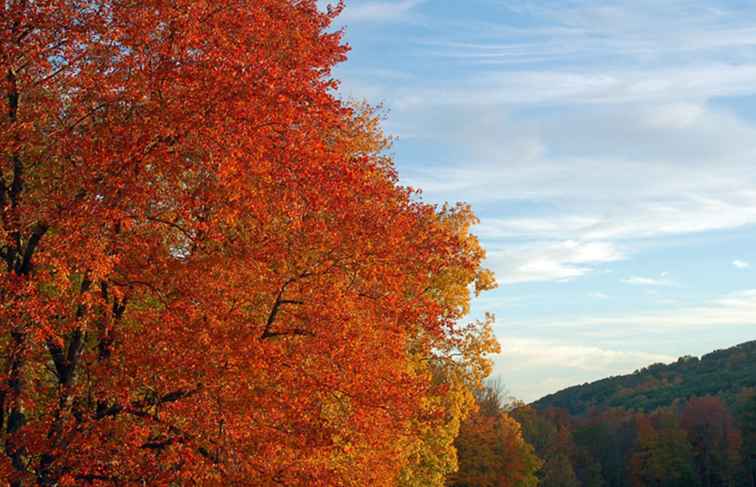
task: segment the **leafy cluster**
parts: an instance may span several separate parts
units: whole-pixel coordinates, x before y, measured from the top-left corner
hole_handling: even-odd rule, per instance
[[[537,471],[542,467],[542,462],[536,455],[532,446],[523,437],[521,426],[507,410],[497,387],[489,385],[477,392],[476,397],[478,408],[462,425],[459,435],[455,442],[458,451],[460,467],[458,471],[451,476],[448,483],[449,487],[535,487],[538,483]]]

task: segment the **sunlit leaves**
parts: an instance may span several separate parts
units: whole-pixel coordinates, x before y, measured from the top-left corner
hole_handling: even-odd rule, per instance
[[[469,231],[476,218],[467,206],[437,208],[420,202],[413,191],[399,186],[375,112],[363,104],[345,105],[334,97],[330,68],[346,56],[340,33],[328,31],[336,9],[322,14],[314,0],[91,2],[50,0],[37,2],[4,2],[0,18],[0,69],[5,77],[0,135],[3,279],[0,283],[0,351],[3,376],[0,473],[6,478],[46,485],[115,484],[282,485],[395,485],[402,470],[429,450],[439,461],[437,484],[454,466],[452,443],[460,420],[471,410],[471,390],[490,370],[487,354],[498,350],[489,319],[466,326],[461,322],[473,294],[494,286],[493,276],[479,267],[485,253]]]

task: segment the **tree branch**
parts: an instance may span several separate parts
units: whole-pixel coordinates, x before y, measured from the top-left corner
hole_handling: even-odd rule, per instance
[[[268,331],[266,330],[261,337],[261,339],[265,339],[278,337],[291,336],[301,336],[314,337],[315,335],[314,333],[308,330],[296,328],[294,329],[277,332]]]
[[[283,284],[277,295],[273,305],[266,321],[265,327],[260,339],[263,340],[268,338],[284,336],[315,336],[311,332],[300,329],[296,329],[284,332],[276,332],[272,331],[272,327],[280,310],[281,306],[286,305],[301,305],[305,304],[304,301],[283,299],[283,295],[286,289],[295,280],[292,278]]]
[[[123,413],[131,413],[139,416],[147,413],[145,409],[152,406],[157,406],[175,402],[192,396],[200,392],[203,388],[203,384],[199,384],[195,389],[179,389],[165,394],[156,398],[147,398],[140,400],[131,402],[129,405],[125,406],[118,404],[107,405],[104,401],[99,401],[95,415],[95,419],[103,419],[107,417],[113,417]]]
[[[22,258],[18,265],[17,274],[22,275],[28,274],[31,270],[31,263],[32,257],[42,238],[49,228],[46,223],[37,223],[34,227],[24,250]]]

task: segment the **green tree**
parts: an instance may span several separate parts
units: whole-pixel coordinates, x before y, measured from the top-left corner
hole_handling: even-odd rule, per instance
[[[653,425],[650,419],[645,415],[637,415],[636,422],[638,433],[637,446],[629,461],[629,468],[634,487],[693,487],[700,484],[695,472],[691,445],[688,441],[686,432],[680,428],[678,418],[670,412],[662,412],[654,418],[657,424]]]
[[[756,487],[756,391],[750,391],[750,397],[746,399],[742,409],[740,422],[743,436],[743,447],[742,449],[744,462],[747,473],[747,484],[751,487]]]
[[[543,465],[539,473],[539,485],[543,487],[578,487],[580,484],[573,467],[571,457],[575,451],[570,428],[568,424],[569,419],[563,412],[552,410],[548,413],[543,413],[530,406],[522,406],[513,410],[512,414],[521,423],[525,440],[533,445],[537,455],[543,460]]]

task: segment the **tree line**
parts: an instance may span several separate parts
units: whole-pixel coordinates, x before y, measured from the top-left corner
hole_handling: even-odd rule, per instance
[[[539,399],[535,404],[540,409],[555,407],[564,409],[575,415],[582,415],[595,408],[621,408],[631,410],[653,411],[658,408],[669,406],[676,400],[711,395],[718,396],[731,405],[743,389],[756,388],[756,341],[749,341],[729,348],[708,353],[701,357],[685,356],[670,364],[657,363],[638,370],[631,374],[606,378],[592,383],[574,386]]]
[[[689,487],[753,487],[756,483],[756,389],[743,389],[730,407],[718,396],[692,397],[649,412],[633,411],[617,408],[595,409],[584,415],[575,416],[560,408],[537,409],[528,405],[519,405],[510,413],[520,422],[524,437],[533,447],[543,463],[539,474],[539,485],[546,487]]]
[[[506,399],[499,384],[493,383],[476,393],[477,408],[462,424],[455,443],[459,457],[459,470],[448,477],[447,486],[454,487],[752,487],[756,484],[756,388],[742,389],[729,404],[717,396],[702,396],[675,400],[671,405],[648,411],[613,408],[594,408],[585,414],[573,415],[564,409],[553,407],[542,408]]]

